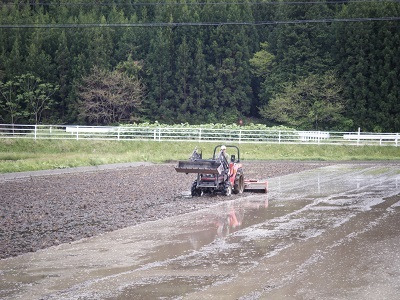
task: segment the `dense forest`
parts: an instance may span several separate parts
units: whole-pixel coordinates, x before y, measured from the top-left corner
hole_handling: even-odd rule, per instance
[[[335,130],[354,130],[400,132],[400,1],[376,1],[326,1],[224,0],[118,0],[110,1],[96,0],[3,1],[0,6],[0,123],[82,124],[99,125],[139,122],[182,123],[236,123],[240,120],[255,120],[268,124],[281,124],[302,129]]]

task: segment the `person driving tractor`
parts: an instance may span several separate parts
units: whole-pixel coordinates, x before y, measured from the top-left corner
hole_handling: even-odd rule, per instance
[[[222,145],[220,149],[221,149],[221,153],[225,158],[227,163],[229,163],[229,156],[226,152],[226,146],[224,145]]]

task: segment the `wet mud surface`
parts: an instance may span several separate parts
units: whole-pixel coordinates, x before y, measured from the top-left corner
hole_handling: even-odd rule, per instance
[[[171,195],[172,205],[165,209],[167,203],[161,203],[160,214],[151,214],[155,221],[137,222],[131,226],[37,251],[0,260],[0,298],[11,299],[248,299],[397,299],[400,292],[400,174],[400,163],[352,163],[330,164],[307,163],[290,169],[290,162],[270,163],[264,162],[246,166],[246,170],[256,178],[264,164],[277,173],[281,165],[284,176],[269,175],[269,192],[265,194],[249,194],[228,198],[221,196],[191,199],[181,193],[188,190],[185,175],[178,177],[175,193],[163,189],[165,196]],[[109,175],[132,172],[137,168],[103,173]],[[175,210],[183,212],[167,216],[162,212]],[[190,203],[185,214],[179,203]],[[165,199],[154,192],[149,198]],[[156,170],[169,165],[145,167]]]
[[[81,172],[44,176],[27,176],[13,179],[11,175],[0,183],[0,259],[38,250],[59,244],[73,241],[141,223],[189,212],[226,200],[223,196],[207,197],[192,199],[184,198],[184,192],[188,192],[194,179],[194,175],[177,174],[174,169],[175,164],[165,164],[161,165],[138,166],[112,169],[93,172]],[[326,165],[330,163],[318,162],[249,162],[244,165],[246,178],[264,179],[302,171]]]

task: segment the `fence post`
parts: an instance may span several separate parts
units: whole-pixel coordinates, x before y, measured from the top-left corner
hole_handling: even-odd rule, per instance
[[[281,131],[278,131],[278,144],[282,143],[281,142]]]
[[[199,128],[199,142],[201,142],[202,130],[202,128]]]
[[[360,138],[360,126],[358,129],[358,135],[357,142],[357,146],[359,146]]]
[[[158,131],[159,131],[159,135],[158,140],[161,141],[161,129],[159,126]]]
[[[119,142],[120,138],[120,127],[118,127],[117,132],[117,139]]]
[[[79,126],[76,126],[76,140],[80,139],[79,138],[79,130],[78,132]]]
[[[396,133],[395,145],[397,148],[398,144],[398,133]]]
[[[153,137],[156,142],[157,136],[157,132],[156,134],[157,129],[154,129],[153,133]]]
[[[34,127],[34,139],[36,142],[37,136],[37,124],[35,124]]]
[[[241,136],[242,130],[239,130],[239,143],[241,143]]]

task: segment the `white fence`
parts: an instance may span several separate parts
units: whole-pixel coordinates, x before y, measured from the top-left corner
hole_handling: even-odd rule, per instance
[[[0,138],[57,139],[94,140],[143,140],[166,141],[179,141],[249,143],[282,143],[305,144],[325,144],[360,145],[399,146],[400,133],[378,133],[350,132],[295,131],[276,130],[220,129],[201,128],[151,127],[116,126],[114,127],[97,126],[31,125],[0,124]]]

